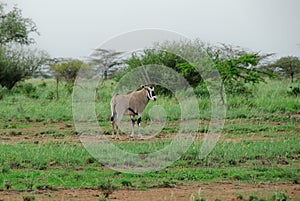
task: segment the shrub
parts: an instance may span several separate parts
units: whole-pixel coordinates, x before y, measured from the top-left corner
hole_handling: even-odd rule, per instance
[[[271,199],[271,201],[287,201],[291,199],[285,194],[281,192],[275,192]]]
[[[35,196],[33,195],[24,195],[23,197],[23,201],[34,201],[35,200]]]
[[[108,179],[108,180],[103,181],[98,187],[98,189],[100,189],[102,193],[105,198],[108,198],[110,194],[111,194],[118,188],[114,185],[113,185],[112,181]]]
[[[6,87],[2,87],[0,84],[0,100],[2,100],[7,92],[8,91]]]
[[[55,97],[55,92],[53,91],[49,91],[46,96],[46,99],[50,100],[54,100],[56,96]]]
[[[290,90],[288,92],[289,94],[297,97],[300,96],[300,86],[290,86]]]
[[[39,96],[36,91],[38,89],[31,83],[25,83],[22,87],[22,91],[24,95],[30,98],[37,98],[35,99],[39,98]]]

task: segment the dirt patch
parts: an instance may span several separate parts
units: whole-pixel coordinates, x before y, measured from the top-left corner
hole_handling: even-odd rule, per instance
[[[45,144],[56,142],[72,144],[73,143],[80,143],[79,135],[76,132],[74,127],[73,122],[61,122],[46,121],[42,122],[12,122],[17,128],[0,128],[0,143],[5,144],[22,144],[26,143]],[[284,135],[280,136],[268,136],[258,135],[253,132],[253,135],[249,135],[233,136],[228,133],[222,133],[219,139],[220,142],[241,142],[245,140],[259,141],[274,140],[280,140],[284,139]],[[142,139],[133,139],[126,134],[121,134],[120,137],[122,139],[111,139],[111,135],[106,134],[105,137],[115,142],[126,142],[130,141],[141,142],[154,142],[158,141],[174,139],[177,135],[176,131],[171,133],[161,133],[156,136],[149,136],[145,135]],[[205,133],[199,131],[195,137],[195,141],[203,141],[205,137]],[[19,128],[17,125],[20,124],[26,125],[25,128]],[[242,124],[246,122],[229,122],[232,123],[237,123]],[[291,131],[282,131],[287,134]],[[177,122],[173,123],[174,124],[179,124]]]
[[[217,199],[224,200],[239,200],[240,195],[241,196],[248,199],[250,195],[255,195],[260,198],[269,198],[276,192],[282,192],[284,193],[294,200],[300,200],[300,184],[284,183],[259,183],[253,184],[231,183],[212,183],[208,184],[201,184],[185,185],[174,188],[155,188],[143,191],[139,190],[131,190],[133,189],[115,191],[109,198],[113,201],[168,201],[166,200],[175,201],[187,201],[195,199],[200,194],[205,200],[213,200]],[[50,201],[55,200],[71,200],[75,201],[88,200],[93,200],[98,201],[101,196],[101,191],[89,189],[71,189],[69,190],[49,190],[29,192],[3,191],[0,192],[0,198],[3,200],[23,200],[23,196],[27,195],[31,195],[35,196],[36,200]]]

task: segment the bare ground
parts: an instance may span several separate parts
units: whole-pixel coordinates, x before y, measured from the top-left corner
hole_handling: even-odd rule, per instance
[[[236,183],[223,183],[195,184],[184,185],[173,188],[154,188],[147,190],[122,189],[114,192],[109,198],[113,201],[188,201],[193,200],[199,196],[207,200],[214,200],[218,199],[223,200],[241,200],[241,196],[246,199],[248,199],[250,195],[255,195],[261,198],[269,198],[276,192],[282,192],[289,196],[294,200],[300,200],[300,184],[284,183],[258,183],[254,184]],[[57,200],[68,200],[76,201],[93,200],[98,201],[101,197],[101,191],[90,189],[62,189],[60,190],[49,190],[28,192],[8,191],[0,191],[0,199],[5,201],[16,200],[23,200],[23,196],[29,195],[33,195],[37,201],[42,200],[48,201]]]

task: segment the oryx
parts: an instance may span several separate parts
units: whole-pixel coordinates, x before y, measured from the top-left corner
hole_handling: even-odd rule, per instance
[[[112,115],[111,114],[112,132],[112,137],[114,137],[114,127],[116,124],[117,134],[116,133],[118,139],[119,137],[119,124],[124,114],[125,115],[129,115],[131,119],[132,123],[132,130],[131,137],[134,137],[134,127],[136,120],[137,122],[138,126],[138,137],[141,137],[140,130],[141,119],[142,113],[144,110],[150,99],[151,100],[155,101],[157,99],[154,91],[154,87],[151,85],[142,85],[140,90],[136,91],[130,92],[127,94],[117,94],[112,97],[110,105],[111,105],[111,109]],[[135,116],[138,116],[137,121]]]

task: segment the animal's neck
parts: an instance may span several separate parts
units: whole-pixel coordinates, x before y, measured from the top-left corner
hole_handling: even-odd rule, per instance
[[[148,103],[150,99],[149,100],[148,93],[145,89],[140,90],[140,93],[138,93],[142,96],[140,97],[147,101],[146,103]]]

